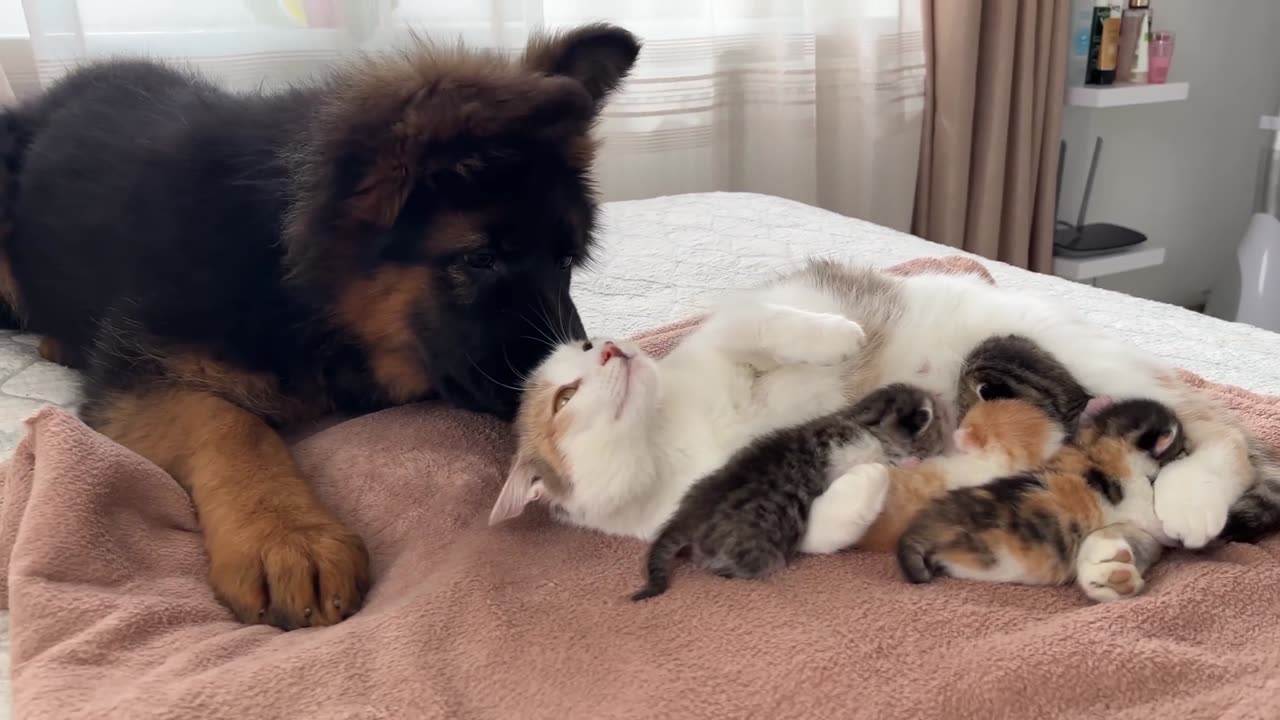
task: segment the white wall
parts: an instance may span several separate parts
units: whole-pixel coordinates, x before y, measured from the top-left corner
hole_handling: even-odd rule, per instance
[[[1259,115],[1274,115],[1280,102],[1280,0],[1152,0],[1154,28],[1174,30],[1178,38],[1169,80],[1190,83],[1189,98],[1182,102],[1102,109],[1066,108],[1063,135],[1068,144],[1059,219],[1075,220],[1095,135],[1104,141],[1087,220],[1118,223],[1146,233],[1150,243],[1168,248],[1164,266],[1101,279],[1098,285],[1136,295],[1184,305],[1199,304],[1221,271],[1235,258],[1235,248],[1252,213],[1259,155],[1270,135],[1257,129]]]

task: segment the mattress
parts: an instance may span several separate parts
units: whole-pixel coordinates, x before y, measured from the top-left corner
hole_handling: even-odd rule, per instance
[[[767,274],[792,268],[809,256],[827,256],[884,266],[916,257],[964,253],[892,230],[781,198],[743,193],[702,193],[606,204],[594,263],[575,278],[574,297],[589,331],[623,336],[685,316],[702,308],[719,292],[751,285]],[[1030,272],[982,259],[1002,287],[1051,296],[1096,323],[1174,364],[1213,380],[1264,393],[1280,394],[1280,334],[1215,319],[1191,311]],[[24,418],[45,403],[72,408],[81,400],[76,373],[38,359],[35,337],[9,332],[0,336],[0,455],[7,456],[21,436]],[[8,618],[0,616],[1,719],[8,715]]]

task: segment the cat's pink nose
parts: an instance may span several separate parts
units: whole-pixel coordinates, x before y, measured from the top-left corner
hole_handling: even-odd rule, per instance
[[[600,359],[601,365],[605,365],[614,357],[624,358],[628,357],[617,345],[612,342],[606,341],[601,352]]]

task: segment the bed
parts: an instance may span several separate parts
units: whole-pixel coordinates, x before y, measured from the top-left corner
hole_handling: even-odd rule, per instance
[[[703,306],[716,291],[738,287],[816,254],[885,265],[923,256],[953,255],[959,252],[895,231],[780,198],[744,193],[702,193],[606,204],[596,263],[575,280],[574,295],[588,330],[626,335],[685,317]],[[1214,381],[1268,394],[1280,394],[1280,335],[1239,324],[1233,324],[1181,309],[983,260],[1000,286],[1054,296],[1100,325],[1174,364]],[[23,434],[23,419],[46,403],[72,408],[79,400],[77,374],[38,359],[33,336],[6,332],[0,339],[0,453],[7,456]],[[7,613],[0,621],[0,643],[3,647],[3,717],[9,713]]]

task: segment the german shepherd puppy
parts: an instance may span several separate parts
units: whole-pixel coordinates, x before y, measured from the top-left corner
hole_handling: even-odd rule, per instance
[[[369,581],[367,552],[360,538],[317,502],[276,428],[334,411],[357,412],[434,397],[506,418],[514,414],[520,378],[544,356],[543,335],[586,337],[569,292],[571,273],[589,253],[597,210],[589,176],[595,149],[590,130],[608,96],[629,72],[639,51],[639,41],[622,28],[591,24],[563,34],[534,37],[520,57],[419,43],[404,53],[360,60],[312,84],[275,93],[229,94],[196,75],[146,61],[114,61],[80,67],[38,98],[0,114],[0,295],[11,324],[43,336],[42,355],[86,371],[85,422],[170,472],[192,494],[210,558],[212,587],[240,620],[292,628],[336,623],[359,609]]]

